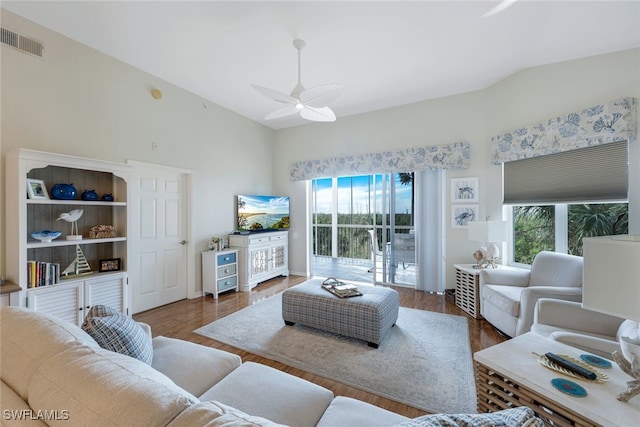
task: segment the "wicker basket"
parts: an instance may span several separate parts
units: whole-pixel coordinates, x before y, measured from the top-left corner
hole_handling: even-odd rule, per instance
[[[107,238],[111,238],[116,237],[116,230],[114,226],[110,225],[99,225],[93,226],[90,230],[89,237],[93,239]]]

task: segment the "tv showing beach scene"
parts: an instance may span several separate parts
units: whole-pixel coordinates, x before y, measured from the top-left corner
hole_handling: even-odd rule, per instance
[[[238,230],[251,231],[268,231],[289,229],[289,197],[283,196],[247,195],[237,195],[237,222]]]

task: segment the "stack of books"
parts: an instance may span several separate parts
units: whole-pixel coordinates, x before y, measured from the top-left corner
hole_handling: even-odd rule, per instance
[[[30,288],[53,285],[60,281],[60,264],[56,263],[41,262],[29,260],[31,261],[27,261],[27,287]]]
[[[352,284],[347,284],[334,278],[327,278],[321,285],[324,289],[337,296],[341,298],[345,298],[357,296],[361,296],[363,294],[358,291],[358,287]]]

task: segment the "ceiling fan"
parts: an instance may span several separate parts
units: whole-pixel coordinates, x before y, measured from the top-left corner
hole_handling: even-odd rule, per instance
[[[305,46],[305,42],[299,39],[293,40],[293,45],[298,51],[298,82],[292,91],[290,95],[268,88],[261,86],[252,84],[251,86],[257,91],[271,100],[281,103],[287,104],[287,106],[276,110],[265,116],[265,120],[277,119],[291,115],[298,114],[303,118],[307,120],[319,122],[329,122],[337,120],[335,114],[327,105],[339,97],[343,90],[343,85],[339,84],[329,84],[306,89],[301,85],[301,51]]]

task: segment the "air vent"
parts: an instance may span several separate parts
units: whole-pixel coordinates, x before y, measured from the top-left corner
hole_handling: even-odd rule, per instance
[[[4,44],[11,46],[22,52],[42,58],[43,57],[44,45],[40,42],[31,38],[21,35],[15,32],[2,27],[0,30],[0,41]]]

